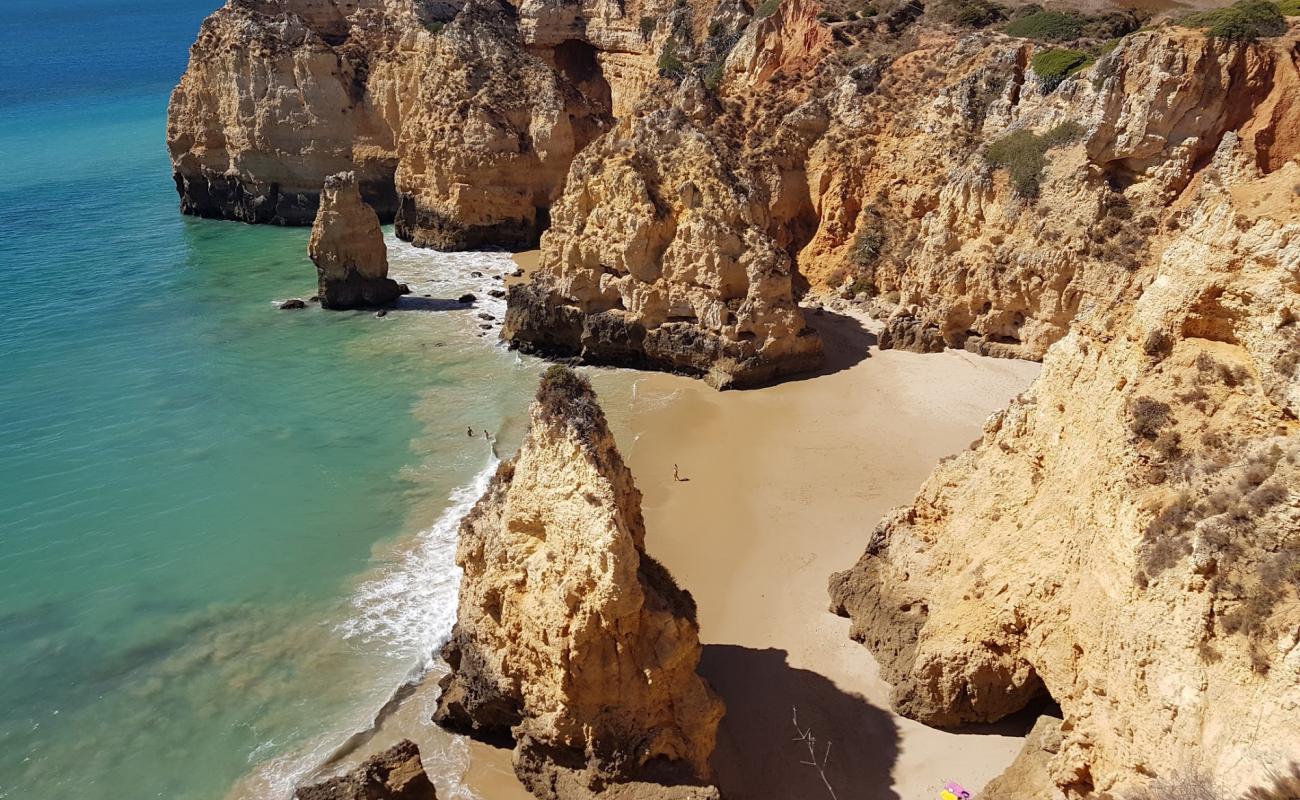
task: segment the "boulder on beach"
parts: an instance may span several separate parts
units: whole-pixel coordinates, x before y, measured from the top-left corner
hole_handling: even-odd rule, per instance
[[[403,740],[392,747],[370,758],[349,773],[314,784],[298,788],[295,792],[295,800],[437,800],[436,790],[423,768],[418,747],[411,740]]]

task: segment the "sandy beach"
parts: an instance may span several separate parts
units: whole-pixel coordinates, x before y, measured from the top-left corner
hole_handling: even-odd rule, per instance
[[[963,734],[934,730],[892,714],[872,656],[847,636],[848,622],[828,613],[827,578],[856,561],[881,514],[910,500],[939,460],[970,445],[989,414],[1005,406],[1039,371],[1036,363],[985,358],[958,351],[930,355],[878,350],[871,320],[830,311],[807,314],[826,344],[827,364],[821,373],[761,390],[719,393],[698,380],[666,374],[589,368],[620,447],[644,495],[648,548],[697,599],[704,653],[701,670],[728,704],[714,761],[720,788],[730,800],[793,800],[806,798],[932,800],[946,781],[955,780],[974,792],[1012,762],[1027,726],[1022,720]],[[409,736],[419,742],[428,765],[461,762],[466,787],[487,800],[524,800],[529,797],[513,776],[509,751],[450,736],[429,723],[438,692],[436,674],[429,677],[346,763]],[[803,730],[812,730],[830,791],[795,735],[794,714]],[[536,263],[535,251],[516,258],[526,268]],[[454,787],[438,787],[455,798]],[[683,480],[673,481],[674,464]]]
[[[1038,372],[1038,364],[978,357],[962,351],[933,355],[878,350],[868,321],[829,312],[808,317],[827,342],[828,366],[821,375],[758,391],[718,393],[695,380],[660,374],[640,376],[631,415],[610,408],[611,424],[644,496],[648,547],[697,598],[705,652],[701,669],[728,703],[714,764],[724,796],[731,798],[815,798],[832,796],[795,738],[794,708],[802,728],[814,731],[819,759],[830,744],[826,775],[835,797],[934,799],[945,780],[956,780],[973,792],[1005,768],[1019,749],[1022,722],[960,735],[931,729],[889,713],[885,686],[869,653],[847,637],[848,622],[827,612],[827,576],[852,564],[861,553],[876,522],[886,510],[910,500],[938,460],[969,445],[990,413],[1006,405]],[[598,389],[613,376],[596,373]],[[673,481],[674,463],[685,481]]]

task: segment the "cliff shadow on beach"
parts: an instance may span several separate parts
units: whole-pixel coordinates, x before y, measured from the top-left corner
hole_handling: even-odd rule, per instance
[[[719,742],[712,761],[723,796],[734,800],[866,798],[873,800],[897,800],[891,776],[898,753],[899,731],[888,711],[875,707],[860,695],[845,692],[821,674],[789,666],[786,650],[706,644],[699,670],[723,697],[728,708],[719,731]],[[824,765],[825,782],[818,768],[810,764],[808,744],[800,739],[800,732],[812,733],[817,764]]]
[[[819,334],[823,342],[824,361],[821,367],[812,371],[787,377],[784,381],[798,381],[812,379],[845,371],[870,358],[869,350],[878,344],[878,336],[868,329],[858,318],[823,307],[815,310],[804,309],[805,320],[808,326]]]

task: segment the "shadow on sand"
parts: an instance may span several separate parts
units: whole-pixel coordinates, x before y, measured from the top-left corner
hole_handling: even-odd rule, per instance
[[[844,371],[869,358],[869,349],[877,344],[877,335],[865,327],[858,319],[823,308],[818,311],[803,309],[806,323],[821,336],[825,358],[823,366],[816,370],[783,378],[781,382],[796,382],[820,377]]]
[[[888,712],[871,705],[863,697],[842,691],[823,675],[789,666],[785,650],[748,648],[734,645],[705,645],[700,671],[726,701],[727,711],[720,728],[718,745],[713,761],[722,795],[730,800],[829,800],[832,796],[816,767],[801,763],[809,760],[807,745],[798,740],[793,718],[796,708],[800,729],[814,733],[818,764],[825,760],[825,778],[839,800],[898,800],[890,779],[898,751],[898,728]]]

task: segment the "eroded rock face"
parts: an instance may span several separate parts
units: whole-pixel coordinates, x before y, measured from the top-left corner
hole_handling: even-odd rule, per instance
[[[436,721],[450,728],[479,735],[514,737],[516,773],[532,792],[542,798],[589,798],[617,788],[638,797],[704,798],[718,796],[706,783],[723,704],[696,671],[701,654],[693,600],[645,550],[639,492],[622,460],[589,384],[566,368],[554,367],[544,376],[523,445],[515,459],[503,464],[483,497],[462,524],[457,560],[463,570],[456,628],[443,654],[453,670],[444,680]]]
[[[405,288],[388,277],[387,251],[378,217],[373,209],[364,202],[359,191],[356,176],[346,171],[325,179],[319,210],[313,225],[308,251],[317,269],[320,301],[323,308],[332,309],[365,308],[389,304],[406,292]]]
[[[1288,133],[1274,143],[1267,138],[1295,123],[1277,124],[1278,115],[1292,115],[1290,58],[1280,43],[1247,45],[1168,26],[1130,34],[1088,71],[1055,87],[1043,82],[1029,66],[1039,48],[1029,42],[975,32],[959,37],[936,30],[920,30],[913,49],[863,62],[828,95],[829,129],[811,148],[808,171],[813,204],[819,209],[818,230],[798,256],[799,269],[814,287],[866,286],[876,316],[904,318],[890,328],[938,334],[894,337],[894,344],[929,351],[935,343],[994,355],[1038,359],[1082,316],[1133,297],[1136,272],[1158,254],[1151,249],[1173,201],[1229,132],[1236,131],[1275,164],[1294,145]],[[1032,150],[1042,154],[1043,169],[1018,178],[990,157],[999,149],[1017,159]]]
[[[404,740],[391,748],[368,759],[361,765],[345,775],[297,789],[295,793],[296,800],[436,800],[436,791],[423,768],[418,747],[409,740]]]
[[[573,156],[609,126],[608,87],[600,88],[601,79],[594,49],[577,47],[573,60],[590,62],[576,65],[572,74],[590,74],[590,84],[582,87],[523,47],[513,7],[501,0],[473,0],[414,57],[405,62],[409,109],[403,120],[396,180],[401,202],[396,222],[399,235],[419,245],[449,250],[495,246],[519,249],[535,247],[547,220],[547,211],[559,195]]]
[[[571,188],[552,211],[552,227],[544,238],[540,266],[531,284],[512,287],[503,336],[518,346],[548,354],[577,355],[592,363],[615,363],[701,375],[717,388],[763,384],[783,375],[812,370],[821,365],[821,344],[793,300],[793,265],[788,254],[766,233],[771,215],[764,194],[747,192],[730,170],[728,149],[703,122],[715,111],[699,84],[687,81],[672,106],[621,122],[616,130],[583,152],[572,166]]]
[[[385,219],[391,219],[397,204],[392,175],[396,166],[393,122],[365,96],[369,55],[357,46],[343,47],[351,32],[345,16],[373,3],[231,1],[205,20],[190,53],[190,63],[170,101],[167,138],[183,213],[261,223],[308,225],[314,220],[324,178],[342,171],[355,171],[364,196]]]
[[[1052,798],[1131,790],[1148,778],[1172,776],[1193,765],[1227,787],[1258,785],[1300,754],[1300,739],[1263,732],[1292,731],[1300,724],[1300,441],[1300,327],[1300,203],[1293,188],[1300,169],[1294,161],[1267,175],[1242,137],[1229,136],[1183,195],[1175,229],[1161,243],[1160,257],[1139,269],[1140,294],[1119,311],[1087,315],[1049,351],[1035,386],[987,423],[981,441],[939,467],[911,504],[882,520],[857,566],[831,578],[832,608],[852,618],[852,635],[872,649],[893,689],[893,703],[906,715],[936,726],[997,719],[1049,693],[1064,713],[1059,742],[1029,749],[1007,784],[1050,778]]]
[[[364,197],[385,221],[396,219],[398,234],[419,244],[447,249],[534,246],[575,152],[607,127],[610,99],[593,48],[557,47],[556,52],[529,52],[516,26],[516,9],[506,2],[484,0],[413,3],[408,0],[233,0],[205,21],[169,110],[168,141],[184,213],[281,224],[311,224],[325,177],[343,171],[355,171]]]

